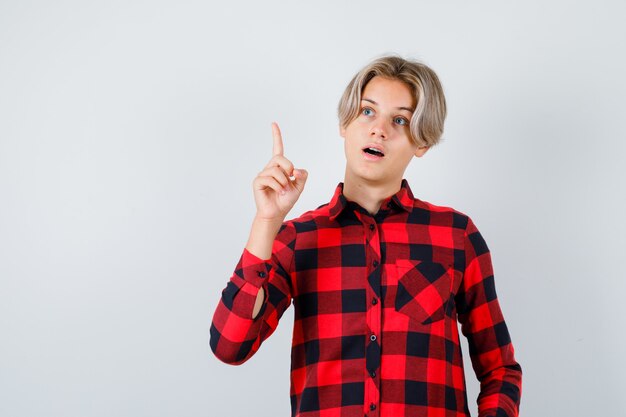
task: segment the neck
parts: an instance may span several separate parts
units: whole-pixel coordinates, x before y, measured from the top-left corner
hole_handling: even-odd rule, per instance
[[[343,193],[347,200],[355,202],[368,211],[371,215],[375,215],[378,211],[383,201],[387,198],[397,193],[401,187],[402,179],[393,182],[381,183],[373,183],[366,180],[355,181],[345,177],[344,182]]]

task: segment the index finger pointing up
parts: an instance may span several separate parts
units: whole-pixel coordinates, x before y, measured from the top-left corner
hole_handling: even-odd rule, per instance
[[[282,156],[283,154],[283,146],[281,133],[277,123],[273,121],[272,125],[273,139],[273,154],[274,156],[278,155]]]

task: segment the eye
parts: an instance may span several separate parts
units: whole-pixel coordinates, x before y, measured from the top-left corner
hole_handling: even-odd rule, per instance
[[[373,110],[372,109],[368,107],[365,107],[361,109],[361,114],[368,116],[372,114],[373,112]]]
[[[405,126],[409,124],[409,122],[406,118],[402,117],[397,117],[393,120],[400,125]]]

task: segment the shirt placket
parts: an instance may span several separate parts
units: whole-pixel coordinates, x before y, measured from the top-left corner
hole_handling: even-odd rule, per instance
[[[366,272],[367,276],[366,293],[369,302],[366,315],[368,334],[366,340],[365,399],[365,416],[374,417],[379,415],[380,403],[380,372],[381,350],[381,320],[382,308],[380,300],[381,294],[381,274],[382,270],[380,244],[378,225],[374,217],[363,215],[362,221],[365,229],[366,263]]]

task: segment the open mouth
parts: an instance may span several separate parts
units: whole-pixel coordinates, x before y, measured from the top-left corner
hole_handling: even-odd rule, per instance
[[[384,157],[384,153],[376,148],[368,147],[369,148],[364,148],[363,151],[364,152],[368,154],[369,154],[380,157]]]

